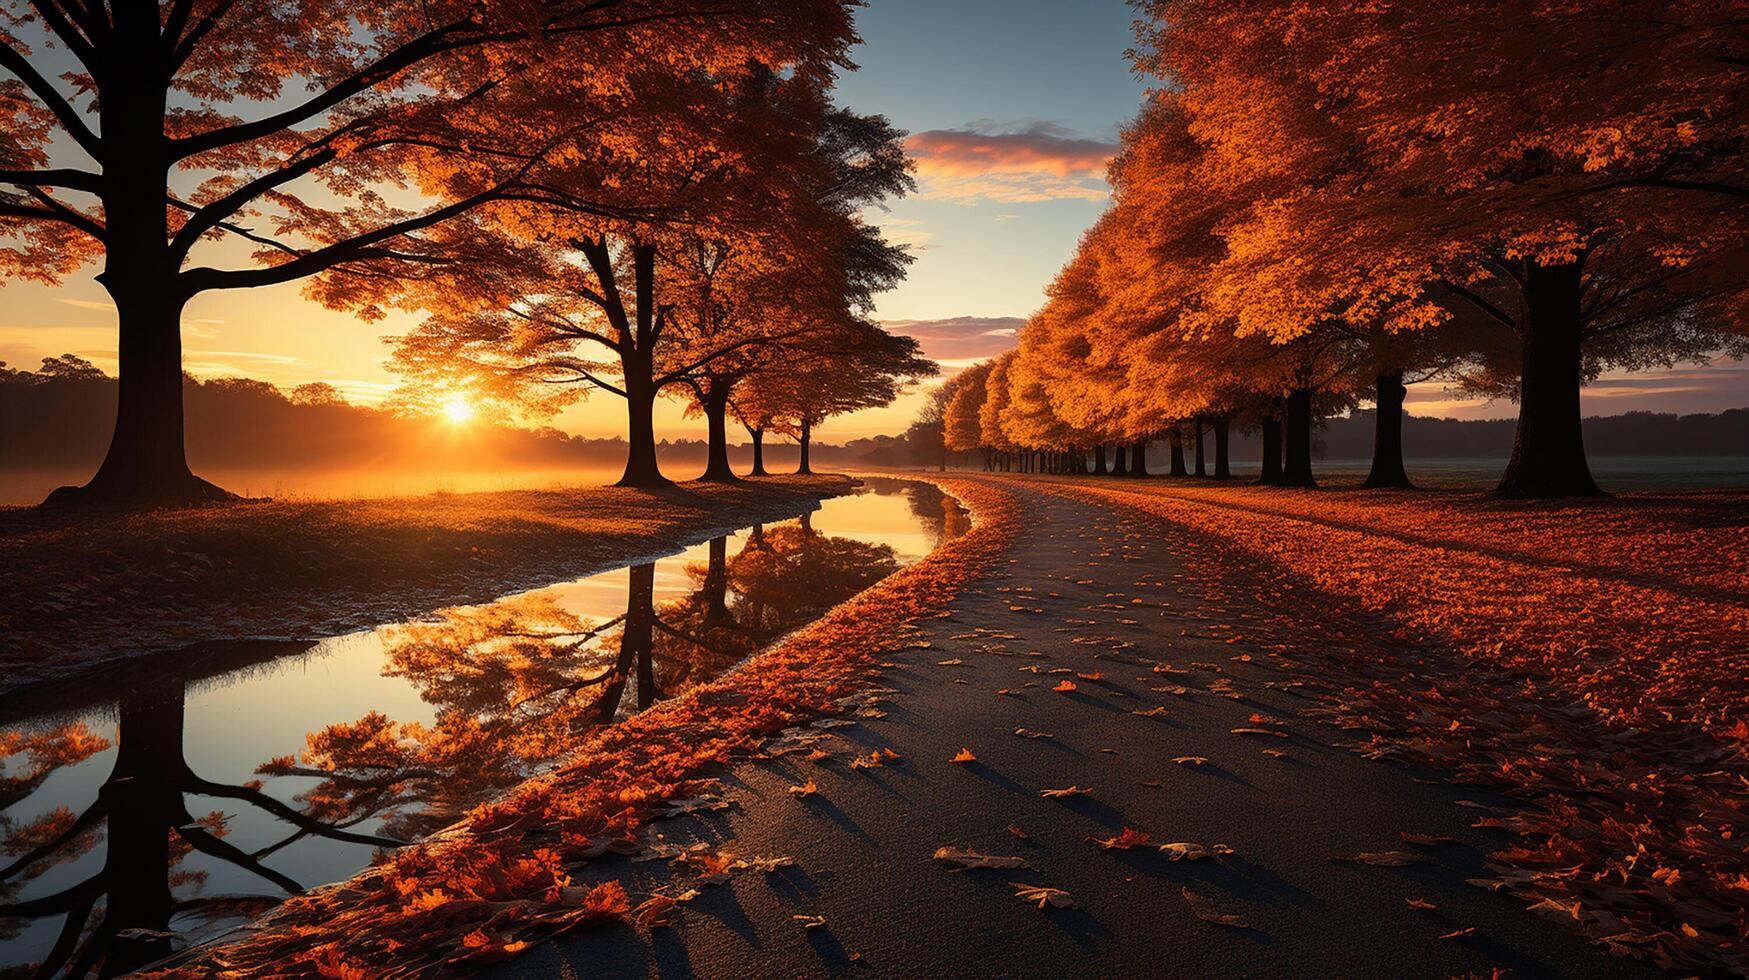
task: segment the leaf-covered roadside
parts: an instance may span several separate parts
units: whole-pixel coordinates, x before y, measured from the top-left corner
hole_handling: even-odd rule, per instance
[[[602,854],[643,851],[642,825],[672,810],[670,801],[698,797],[714,767],[757,752],[764,736],[841,709],[840,700],[860,688],[887,653],[910,642],[919,622],[940,613],[962,586],[982,573],[1006,548],[1016,529],[1015,499],[999,487],[946,479],[943,486],[975,514],[975,527],[916,564],[888,578],[728,676],[588,737],[570,762],[484,807],[425,844],[395,854],[371,871],[340,885],[287,902],[236,942],[195,951],[170,965],[165,973],[233,971],[253,976],[319,975],[346,977],[409,975],[435,968],[462,969],[511,956],[531,943],[589,922],[632,916],[632,903],[622,887],[611,882],[586,891],[571,886],[570,872]]]
[[[1742,513],[1710,494],[1688,506],[1600,505],[1557,511],[1440,495],[1373,497],[1169,485],[1125,486],[1043,483],[1043,490],[1138,510],[1191,530],[1186,557],[1211,590],[1210,617],[1245,610],[1231,642],[1267,652],[1261,663],[1285,672],[1278,685],[1310,700],[1306,713],[1362,736],[1351,747],[1373,759],[1431,765],[1526,803],[1519,813],[1477,811],[1477,824],[1517,838],[1489,856],[1493,876],[1472,883],[1518,896],[1540,914],[1571,926],[1617,951],[1645,954],[1664,965],[1692,970],[1749,972],[1749,880],[1744,843],[1749,840],[1749,762],[1743,754],[1745,697]],[[1331,608],[1332,596],[1352,603],[1377,623],[1362,629]]]

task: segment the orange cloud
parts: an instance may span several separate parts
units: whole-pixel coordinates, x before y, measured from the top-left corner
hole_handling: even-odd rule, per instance
[[[1109,192],[1104,179],[1105,170],[1117,148],[1115,144],[1079,137],[1067,130],[1049,124],[1037,123],[1016,131],[991,131],[991,127],[975,125],[961,129],[934,130],[917,133],[907,139],[907,148],[917,163],[923,197],[954,200],[985,199],[1008,203],[1033,203],[1065,199],[1103,201]]]
[[[1019,329],[1026,321],[1015,317],[967,317],[932,320],[885,320],[882,325],[895,332],[906,334],[918,340],[927,356],[941,363],[945,373],[951,373],[984,359],[998,355],[1014,347]]]

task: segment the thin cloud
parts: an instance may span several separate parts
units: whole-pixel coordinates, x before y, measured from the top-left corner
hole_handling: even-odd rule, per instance
[[[887,329],[917,338],[927,356],[941,364],[946,369],[963,368],[984,359],[1001,354],[1015,346],[1017,333],[1026,320],[1016,317],[959,317],[934,320],[907,320],[887,321],[883,324]]]
[[[1109,193],[1103,175],[1118,146],[1113,143],[1081,137],[1069,130],[1046,123],[1033,123],[1017,129],[1002,130],[988,123],[978,123],[957,129],[932,130],[913,134],[906,145],[917,164],[922,197],[966,202],[984,200],[1006,203],[1038,203],[1056,200],[1104,201]]]

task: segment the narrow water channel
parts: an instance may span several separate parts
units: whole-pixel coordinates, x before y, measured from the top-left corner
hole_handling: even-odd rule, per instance
[[[963,531],[968,519],[953,501],[925,483],[871,479],[854,495],[823,501],[819,510],[796,520],[742,529],[669,556],[420,620],[310,643],[215,644],[83,691],[58,690],[8,706],[0,737],[0,972],[114,976],[259,914],[297,891],[347,878],[388,848],[420,839],[563,757],[581,735],[709,680]]]

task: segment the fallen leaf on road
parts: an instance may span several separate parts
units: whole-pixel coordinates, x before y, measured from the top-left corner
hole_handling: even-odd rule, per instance
[[[719,797],[704,796],[693,798],[666,800],[666,809],[660,811],[659,816],[670,818],[701,811],[718,811],[730,808],[730,802]]]
[[[969,869],[1002,868],[1019,868],[1030,867],[1024,859],[1019,857],[988,855],[969,850],[941,846],[933,855],[934,859]]]
[[[1427,911],[1436,910],[1439,906],[1420,898],[1416,897],[1405,899],[1405,903],[1410,907],[1418,910]]]
[[[1046,789],[1041,791],[1040,797],[1052,799],[1091,795],[1091,789],[1072,785],[1062,789]]]
[[[1106,839],[1088,838],[1094,841],[1100,848],[1108,850],[1128,850],[1134,847],[1147,844],[1151,838],[1148,833],[1131,828],[1125,827],[1121,834]]]
[[[1067,693],[1076,691],[1078,688],[1074,682],[1067,680],[1063,680],[1053,687],[1053,691],[1060,693]]]
[[[1426,857],[1417,853],[1399,850],[1373,852],[1362,852],[1350,855],[1332,855],[1332,860],[1361,863],[1381,867],[1399,867],[1429,862]]]
[[[1029,835],[1015,824],[1010,824],[1006,829],[1012,835],[1020,839],[1030,839]]]
[[[793,785],[788,788],[790,793],[800,798],[815,795],[818,791],[818,787],[815,781],[810,779],[801,785]]]
[[[1251,928],[1249,922],[1240,915],[1222,912],[1205,897],[1186,887],[1181,889],[1182,895],[1196,917],[1203,921],[1231,928],[1246,929]]]
[[[1261,735],[1283,738],[1287,738],[1287,733],[1278,730],[1249,727],[1240,727],[1231,729],[1231,733],[1238,734]]]
[[[942,666],[959,666],[964,664],[963,659],[949,659],[936,662]]]
[[[766,873],[771,873],[780,868],[795,866],[794,858],[787,856],[778,856],[770,857],[756,856],[749,860],[750,866],[756,870]]]
[[[792,916],[792,920],[800,922],[805,930],[810,930],[826,926],[826,919],[822,916],[797,914]]]
[[[638,929],[646,931],[670,925],[667,916],[678,904],[675,898],[660,894],[655,894],[649,899],[634,908],[633,922]]]
[[[1132,710],[1131,714],[1139,716],[1148,717],[1160,716],[1166,714],[1166,708],[1162,705],[1145,710]]]
[[[1206,757],[1196,756],[1182,756],[1171,759],[1174,764],[1198,766],[1205,764],[1209,761]]]
[[[1475,934],[1477,928],[1472,926],[1456,930],[1441,935],[1436,937],[1443,940],[1450,939],[1459,939],[1468,937]]]
[[[1219,843],[1211,845],[1186,842],[1175,842],[1160,845],[1158,849],[1172,861],[1189,860],[1199,860],[1207,858],[1227,856],[1234,853],[1234,849],[1228,845]]]
[[[1048,733],[1035,731],[1024,728],[1016,728],[1013,733],[1017,736],[1033,739],[1049,739],[1054,738],[1054,735]]]
[[[1067,891],[1043,886],[1036,886],[1022,883],[1010,882],[1011,886],[1017,889],[1015,897],[1030,903],[1036,903],[1040,910],[1050,907],[1060,908],[1073,907],[1073,900]]]
[[[952,762],[960,764],[967,764],[977,762],[977,757],[967,748],[963,747],[952,759]]]
[[[1406,843],[1423,846],[1430,846],[1451,843],[1455,843],[1457,839],[1449,836],[1433,835],[1410,832],[1400,832],[1399,838]]]

